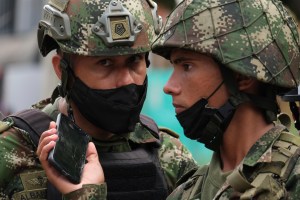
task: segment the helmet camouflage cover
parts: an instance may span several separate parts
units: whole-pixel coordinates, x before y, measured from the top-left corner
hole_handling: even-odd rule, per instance
[[[140,53],[144,53],[150,51],[151,45],[159,32],[162,24],[161,19],[157,14],[157,4],[151,0],[49,0],[48,4],[44,6],[43,11],[42,18],[39,23],[38,36],[38,41],[40,52],[45,57],[51,50],[59,48],[64,52],[74,54],[89,56],[106,56],[123,55]]]
[[[169,59],[171,48],[181,48],[198,52],[199,53],[208,54],[215,58],[216,60],[232,70],[248,76],[253,77],[260,81],[276,85],[280,87],[289,88],[299,86],[299,67],[300,63],[299,44],[299,35],[297,31],[297,26],[293,19],[289,15],[280,1],[275,0],[183,0],[170,15],[160,36],[154,43],[152,47],[153,52]]]

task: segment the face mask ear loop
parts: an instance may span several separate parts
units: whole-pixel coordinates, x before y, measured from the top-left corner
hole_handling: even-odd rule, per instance
[[[72,107],[71,106],[69,102],[68,106],[68,110],[67,110],[69,118],[75,123],[75,120]]]
[[[149,53],[148,51],[145,55],[146,68],[149,68],[150,64],[151,64],[149,58]]]
[[[224,83],[224,79],[217,87],[206,99],[208,101],[220,88],[223,84]]]
[[[74,72],[72,68],[71,55],[67,54],[68,55],[64,54],[62,59],[61,60],[61,64],[63,76],[62,79],[64,79],[64,84],[62,85],[65,96],[68,103],[68,110],[67,108],[68,115],[73,122],[75,123],[75,119],[73,114],[73,110],[70,103],[70,96],[68,90],[70,90],[72,86],[69,85],[74,84],[69,82],[72,81],[72,83],[75,77],[75,76]]]

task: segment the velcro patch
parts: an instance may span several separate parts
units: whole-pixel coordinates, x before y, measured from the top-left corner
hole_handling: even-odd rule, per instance
[[[14,194],[13,197],[16,200],[46,200],[47,198],[47,190],[45,187],[44,189],[30,190],[28,190],[20,192]]]
[[[25,191],[26,190],[31,190],[42,189],[47,187],[47,180],[46,175],[44,171],[37,171],[33,172],[25,173],[20,174],[20,177]]]
[[[124,17],[112,17],[111,19],[111,23],[110,25],[112,34],[112,38],[113,40],[128,39],[130,36],[130,27],[128,18]]]

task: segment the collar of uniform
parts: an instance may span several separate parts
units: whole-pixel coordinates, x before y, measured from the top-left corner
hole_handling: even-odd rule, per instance
[[[43,107],[42,111],[49,115],[52,119],[56,119],[59,113],[59,103],[62,98],[63,97],[58,97],[58,99],[57,97],[52,105],[52,103],[48,101],[48,104]]]
[[[276,125],[261,137],[251,148],[244,159],[243,164],[249,166],[253,166],[258,163],[269,162],[271,162],[272,151],[272,147],[274,143],[279,137],[281,133],[285,128],[284,126],[280,125]]]
[[[147,128],[140,123],[137,123],[135,127],[135,130],[129,134],[129,138],[132,142],[137,143],[147,143],[158,142],[158,139],[155,137],[153,135]]]
[[[152,133],[144,126],[140,123],[135,124],[135,128],[133,132],[122,134],[115,134],[107,141],[103,141],[106,142],[111,142],[126,141],[130,140],[130,141],[138,144],[143,143],[149,143],[156,142],[159,140],[155,137],[154,137]]]
[[[131,151],[131,147],[130,142],[139,144],[157,142],[158,140],[153,136],[149,130],[139,123],[137,123],[134,131],[126,134],[119,135],[115,135],[107,141],[101,141],[93,139],[93,143],[94,142],[96,147],[99,152],[122,152]]]

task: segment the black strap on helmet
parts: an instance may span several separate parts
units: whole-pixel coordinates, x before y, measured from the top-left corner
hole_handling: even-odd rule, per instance
[[[297,107],[296,102],[289,102],[289,106],[294,118],[295,122],[294,125],[295,123],[295,128],[298,130],[300,130],[300,121],[299,117],[300,117],[298,105]]]
[[[235,108],[242,103],[249,102],[250,102],[255,105],[255,106],[264,110],[265,118],[268,123],[269,123],[276,120],[277,113],[279,113],[279,109],[277,103],[273,100],[276,99],[276,92],[274,89],[270,88],[272,86],[266,86],[266,88],[264,91],[264,96],[260,96],[241,92],[238,90],[238,86],[235,79],[233,71],[224,66],[221,66],[220,68],[224,79],[224,81],[229,90],[231,97],[230,97],[232,102],[235,107]]]
[[[288,102],[289,102],[289,106],[292,113],[293,117],[295,121],[294,122],[295,126],[299,131],[300,129],[300,117],[299,108],[296,103],[298,101],[300,101],[300,96],[298,90],[298,88],[295,88],[293,89],[281,96],[282,100]]]

